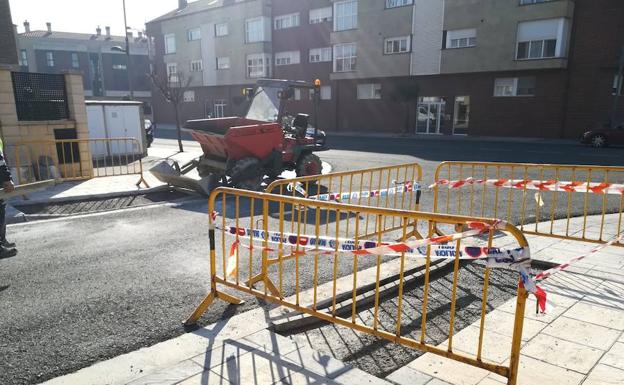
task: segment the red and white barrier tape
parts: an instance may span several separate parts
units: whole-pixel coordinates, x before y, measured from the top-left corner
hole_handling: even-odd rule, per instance
[[[444,243],[478,235],[491,230],[504,229],[507,223],[503,221],[498,221],[492,225],[479,222],[468,222],[467,225],[470,230],[445,236],[440,236],[417,240],[394,243],[380,243],[369,240],[358,240],[357,245],[354,239],[340,238],[326,236],[306,235],[290,233],[282,233],[278,231],[269,231],[231,226],[226,226],[222,229],[229,235],[233,236],[254,238],[254,240],[262,241],[266,239],[267,243],[289,246],[315,249],[332,252],[345,252],[360,255],[395,255],[399,253],[414,253],[414,249],[430,245]]]
[[[338,201],[353,200],[363,198],[384,197],[417,191],[421,189],[420,184],[416,181],[408,181],[402,182],[392,181],[397,186],[384,189],[337,193],[328,193],[309,196],[303,187],[303,183],[299,182],[290,183],[287,187],[287,191],[291,192],[294,190],[303,196],[309,199],[324,201]]]
[[[570,182],[566,181],[546,180],[548,181],[532,180],[506,179],[481,179],[468,178],[459,180],[449,180],[443,179],[435,182],[428,188],[433,188],[437,186],[448,186],[449,189],[453,189],[471,185],[485,185],[493,187],[508,188],[524,190],[550,191],[563,192],[575,192],[601,194],[611,194],[620,195],[624,194],[624,184],[584,182],[576,181]]]
[[[624,234],[619,236],[604,244],[599,245],[587,253],[577,257],[571,259],[567,262],[559,265],[547,270],[540,273],[535,277],[535,282],[549,277],[568,268],[573,264],[582,260],[602,250],[607,247],[612,245],[616,243],[621,243],[624,238]]]
[[[323,255],[332,255],[336,253],[349,253],[357,255],[397,255],[403,253],[410,257],[426,257],[426,248],[431,247],[430,258],[457,259],[486,259],[487,266],[497,268],[512,268],[519,272],[523,284],[527,291],[535,294],[541,309],[545,312],[546,302],[546,293],[536,285],[530,274],[531,259],[529,248],[504,249],[470,246],[462,247],[457,258],[457,251],[455,246],[442,244],[468,237],[472,237],[494,229],[504,229],[506,222],[500,221],[492,225],[478,222],[468,222],[470,230],[460,233],[392,244],[380,244],[374,241],[366,240],[358,240],[357,246],[355,240],[351,239],[284,233],[229,226],[224,229],[226,234],[237,237],[236,241],[232,244],[228,258],[226,272],[226,276],[231,277],[236,275],[238,263],[238,247],[240,246],[253,250],[255,246],[242,244],[238,238],[247,237],[251,240],[290,247],[300,247],[304,250],[295,252],[302,255],[310,253],[317,253]],[[267,247],[261,247],[258,249],[269,252],[278,252],[279,250]]]

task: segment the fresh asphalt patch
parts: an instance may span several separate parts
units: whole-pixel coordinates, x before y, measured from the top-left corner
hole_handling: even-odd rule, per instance
[[[421,356],[424,352],[399,345],[386,340],[339,325],[320,322],[315,325],[286,331],[280,328],[278,332],[302,343],[308,344],[321,353],[326,354],[378,377],[383,378]],[[452,292],[453,282],[452,263],[431,274],[427,309],[426,334],[427,343],[435,346],[445,341],[449,336]],[[484,267],[481,262],[463,263],[458,275],[454,329],[456,333],[480,319],[482,302]],[[420,341],[424,291],[423,276],[405,283],[401,312],[400,335]],[[504,269],[492,269],[490,273],[487,312],[491,311],[516,295],[517,289],[518,275],[516,271]],[[379,329],[394,333],[396,329],[398,309],[398,295],[387,295],[380,302],[378,314]],[[372,326],[374,318],[374,303],[358,304],[356,315],[359,323]],[[344,306],[347,313],[339,316],[349,318],[351,314],[351,306]]]
[[[98,198],[88,198],[75,201],[57,202],[51,202],[16,205],[15,208],[25,214],[31,219],[41,219],[73,215],[95,213],[144,206],[161,203],[177,201],[189,198],[189,194],[172,189],[141,194],[123,195],[119,196]]]

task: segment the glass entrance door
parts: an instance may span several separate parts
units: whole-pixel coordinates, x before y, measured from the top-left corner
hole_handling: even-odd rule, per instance
[[[445,102],[440,99],[442,98],[434,97],[424,97],[420,99],[418,105],[416,131],[417,133],[434,134],[439,134],[443,123],[444,112],[445,106]]]

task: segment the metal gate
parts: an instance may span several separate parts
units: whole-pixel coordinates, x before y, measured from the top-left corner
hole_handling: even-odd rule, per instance
[[[194,325],[216,298],[235,304],[241,303],[240,299],[223,291],[224,286],[336,324],[385,339],[404,346],[432,353],[488,370],[508,378],[508,384],[516,384],[525,305],[527,291],[519,284],[512,342],[509,347],[511,356],[509,366],[487,361],[482,356],[485,316],[488,306],[488,291],[490,268],[505,264],[524,273],[530,264],[530,255],[526,238],[516,227],[495,219],[446,215],[355,205],[225,188],[217,188],[209,198],[210,226],[210,292],[185,323]],[[483,281],[480,333],[475,343],[477,353],[473,355],[457,352],[453,348],[459,267],[460,259],[482,259],[486,265]],[[447,347],[438,347],[426,338],[430,273],[434,258],[447,258],[453,265],[452,293],[449,299],[450,317]],[[379,316],[380,276],[383,258],[397,258],[400,262],[400,267],[396,323],[381,322]],[[358,265],[365,261],[371,263],[376,270],[374,316],[370,323],[357,318]],[[424,296],[422,309],[403,308],[406,260],[419,257],[424,265]],[[353,276],[351,317],[342,317],[336,314],[338,262],[351,266]],[[323,263],[334,271],[330,280],[333,290],[319,290],[319,267]],[[420,339],[402,335],[402,324],[415,321],[420,327]],[[507,243],[515,244],[509,249],[496,248],[498,240],[492,236],[500,230],[508,234]],[[464,226],[470,229],[464,232],[442,237],[435,235],[436,228],[451,232]],[[465,247],[464,239],[478,234],[483,238],[472,238],[478,244]],[[301,287],[306,283],[312,288],[310,297],[303,297]],[[284,282],[294,282],[294,293],[285,293]],[[424,238],[414,236],[416,227],[425,234]],[[370,230],[364,224],[367,217],[372,219]],[[333,304],[325,309],[318,306],[320,302]],[[385,228],[383,223],[394,222],[397,226]],[[436,253],[442,248],[448,252],[443,254]],[[254,287],[262,282],[262,290]],[[275,262],[269,265],[270,255]]]
[[[441,163],[437,168],[435,175],[433,211],[441,213],[463,215],[474,215],[500,218],[515,224],[525,233],[558,238],[603,243],[621,234],[623,229],[624,195],[624,167],[581,165],[561,165],[517,163],[471,162],[450,161]],[[590,217],[597,217],[601,220],[592,223]],[[615,245],[623,246],[620,242]]]

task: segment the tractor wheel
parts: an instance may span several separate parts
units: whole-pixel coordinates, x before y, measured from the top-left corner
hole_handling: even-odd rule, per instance
[[[322,163],[320,159],[317,155],[311,154],[306,154],[300,159],[297,165],[296,173],[298,177],[318,175],[322,173]]]
[[[232,184],[237,188],[248,190],[257,191],[261,190],[264,175],[259,160],[255,158],[244,158],[237,161],[231,169],[230,174],[232,180]]]
[[[608,145],[607,139],[604,135],[600,134],[598,134],[593,137],[592,136],[591,143],[592,147],[596,148],[600,148],[605,147]]]

